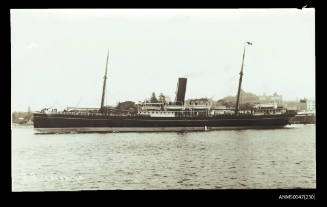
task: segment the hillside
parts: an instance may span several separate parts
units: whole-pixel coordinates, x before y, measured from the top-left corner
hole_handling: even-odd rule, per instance
[[[258,103],[260,103],[259,97],[258,96],[254,94],[249,92],[250,93],[244,92],[246,91],[241,90],[240,95],[240,106],[241,108],[246,107],[246,108]],[[229,107],[235,107],[236,101],[236,96],[228,96],[221,99],[216,102],[216,105],[223,105]]]

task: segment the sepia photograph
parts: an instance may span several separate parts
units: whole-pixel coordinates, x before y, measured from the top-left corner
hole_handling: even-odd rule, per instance
[[[315,89],[316,67],[315,40],[315,8],[292,8],[282,9],[261,9],[10,9],[11,83],[11,164],[12,192],[55,191],[142,190],[160,190],[293,189],[316,189],[316,93]]]

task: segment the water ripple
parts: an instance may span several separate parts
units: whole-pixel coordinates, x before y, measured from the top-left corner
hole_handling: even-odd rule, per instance
[[[310,125],[284,130],[241,130],[233,131],[229,130],[189,133],[127,133],[34,135],[28,127],[13,128],[12,137],[12,179],[14,191],[92,190],[107,189],[225,189],[282,188],[316,188],[315,133],[315,125]]]

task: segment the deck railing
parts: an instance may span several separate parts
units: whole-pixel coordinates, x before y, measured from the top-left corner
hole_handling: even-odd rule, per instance
[[[67,112],[51,112],[47,114],[60,115],[77,116],[94,117],[94,118],[98,117],[109,118],[109,117],[114,118],[122,117],[129,118],[144,118],[149,117],[149,116],[137,114],[109,114],[94,112],[69,112],[65,111]],[[182,119],[188,119],[205,118],[214,119],[226,117],[232,117],[236,115],[232,114],[200,114],[202,115],[191,114],[184,116],[181,114],[174,117],[170,117],[168,118]],[[241,117],[245,118],[255,116],[268,116],[265,114],[253,114],[239,113],[237,117]],[[168,117],[153,117],[156,118],[166,118]],[[284,115],[282,114],[274,114],[277,115]]]

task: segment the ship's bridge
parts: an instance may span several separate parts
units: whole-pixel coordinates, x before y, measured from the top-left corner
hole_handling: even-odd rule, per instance
[[[140,106],[139,110],[142,111],[158,111],[163,109],[164,103],[160,103],[162,102],[158,103],[142,103]]]
[[[204,117],[209,116],[211,107],[207,105],[176,105],[167,105],[163,103],[144,103],[140,105],[138,113],[140,115],[154,117],[193,117],[197,116]]]
[[[255,115],[259,115],[274,114],[280,114],[285,113],[286,109],[282,107],[280,107],[275,103],[273,104],[258,104],[253,107],[254,113]]]

